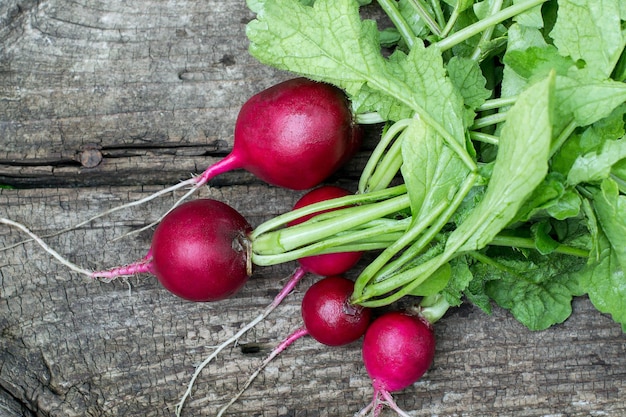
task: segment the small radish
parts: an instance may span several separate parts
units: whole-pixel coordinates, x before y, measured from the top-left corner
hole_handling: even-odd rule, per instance
[[[350,297],[354,288],[354,283],[350,280],[341,276],[331,276],[322,279],[311,286],[304,295],[301,308],[304,325],[295,331],[277,345],[247,381],[239,392],[218,412],[217,417],[222,416],[227,409],[237,400],[265,367],[279,354],[297,340],[304,336],[309,335],[319,342],[329,346],[342,346],[356,341],[365,333],[371,318],[371,309],[358,306],[350,305]]]
[[[156,276],[160,283],[172,293],[182,298],[193,301],[215,301],[229,297],[238,291],[246,282],[251,274],[251,266],[248,234],[253,230],[245,218],[234,209],[223,202],[210,199],[200,199],[180,205],[166,216],[155,231],[149,251],[142,259],[131,264],[102,271],[93,272],[74,265],[48,246],[42,239],[20,224],[8,219],[0,218],[0,222],[21,229],[60,262],[74,271],[90,277],[111,280],[118,277],[129,276],[141,273],[150,273]]]
[[[186,400],[191,394],[193,386],[201,371],[227,346],[236,342],[247,332],[253,328],[270,314],[289,294],[307,273],[311,273],[323,276],[339,275],[345,273],[357,263],[362,254],[359,252],[346,252],[312,256],[298,259],[300,266],[296,269],[279,293],[261,313],[243,327],[235,334],[215,348],[213,352],[200,364],[196,368],[185,392],[176,406],[176,416],[180,414]],[[333,185],[324,185],[306,193],[295,203],[293,210],[298,209],[316,203],[334,198],[341,197],[352,194],[347,190]],[[289,225],[300,224],[328,210],[301,217],[289,223]],[[303,315],[305,309],[303,305]]]
[[[372,381],[374,389],[374,398],[371,403],[360,411],[356,416],[363,416],[373,409],[375,417],[379,415],[382,405],[386,404],[402,416],[409,416],[397,406],[390,393],[402,390],[411,385],[421,378],[431,365],[435,354],[435,339],[432,324],[419,315],[415,315],[395,311],[384,314],[372,322],[367,331],[363,340],[362,353],[365,368]]]
[[[353,281],[339,276],[325,278],[312,285],[306,292],[302,301],[301,311],[303,322],[308,334],[320,343],[329,346],[341,346],[352,342],[358,339],[365,333],[370,321],[370,310],[365,308],[353,305],[348,300],[354,288]]]
[[[161,284],[172,293],[182,298],[193,301],[214,301],[228,298],[239,290],[246,282],[251,273],[251,267],[249,263],[247,235],[252,229],[246,219],[233,208],[222,202],[210,199],[199,199],[184,204],[171,211],[156,228],[148,256],[138,263],[114,269],[92,273],[92,277],[109,279],[121,276],[147,272],[155,275]]]

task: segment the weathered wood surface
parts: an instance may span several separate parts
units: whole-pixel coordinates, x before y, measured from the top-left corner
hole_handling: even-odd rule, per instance
[[[199,171],[232,149],[232,128],[239,107],[251,94],[289,76],[258,64],[246,54],[245,23],[252,18],[243,1],[33,1],[2,0],[0,8],[0,182],[28,189],[0,190],[0,215],[23,222],[41,235],[56,231],[122,203],[134,200]],[[252,280],[235,299],[211,304],[191,304],[167,294],[152,277],[139,277],[126,282],[98,283],[71,273],[30,242],[0,253],[0,416],[170,416],[193,371],[216,344],[233,334],[271,300],[295,265],[257,269]],[[420,382],[396,396],[400,405],[414,416],[626,416],[626,339],[619,326],[595,311],[586,298],[575,300],[573,316],[565,323],[543,332],[529,332],[499,308],[491,317],[467,305],[452,311],[437,324],[438,351],[434,365]],[[231,410],[234,416],[349,416],[370,400],[371,388],[361,363],[358,343],[338,350],[321,347],[310,339],[301,339],[270,365]],[[212,415],[238,388],[274,345],[299,325],[301,291],[316,278],[309,276],[276,312],[240,341],[260,346],[259,353],[244,353],[238,348],[227,349],[201,375],[184,415]],[[119,212],[73,232],[47,239],[49,245],[86,268],[100,268],[130,262],[146,254],[151,232],[113,240],[152,221],[176,199],[170,195],[148,205]],[[225,174],[199,195],[219,198],[242,212],[254,225],[288,209],[300,194],[266,186],[243,172]],[[0,226],[0,248],[24,239],[18,231]],[[365,153],[337,177],[350,187]]]

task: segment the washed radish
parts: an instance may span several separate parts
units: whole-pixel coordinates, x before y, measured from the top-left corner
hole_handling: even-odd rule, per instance
[[[0,222],[18,228],[27,234],[60,262],[76,272],[95,278],[106,280],[143,273],[149,273],[155,275],[161,284],[172,293],[184,299],[195,301],[214,301],[226,298],[237,292],[246,282],[251,274],[248,236],[252,228],[245,218],[229,205],[213,199],[199,199],[184,204],[171,211],[158,226],[153,236],[151,247],[143,258],[131,264],[102,271],[93,272],[77,266],[64,258],[23,225],[8,219],[0,218]]]
[[[167,290],[182,298],[193,301],[214,301],[224,299],[234,294],[244,285],[251,273],[251,267],[249,263],[247,234],[253,229],[243,216],[227,204],[213,199],[199,199],[184,204],[171,211],[157,227],[153,236],[149,255],[139,262],[119,268],[91,273],[92,277],[109,279],[115,277],[140,273],[152,273]]]
[[[367,414],[370,410],[374,410],[374,416],[379,416],[381,404],[387,404],[401,416],[407,416],[395,403],[391,395],[392,392],[399,391],[411,385],[421,378],[431,365],[435,354],[435,339],[432,324],[420,315],[394,311],[385,314],[379,317],[371,323],[363,339],[362,354],[365,367],[368,374],[372,380],[374,391],[374,400],[357,415],[362,416]]]
[[[277,356],[297,340],[304,336],[309,335],[319,342],[329,346],[339,346],[351,343],[359,339],[365,332],[370,322],[371,316],[371,309],[350,305],[350,297],[354,288],[354,283],[350,280],[341,276],[331,276],[322,279],[311,286],[304,295],[301,308],[304,325],[295,331],[277,345],[247,381],[239,392],[221,409],[217,415],[219,417],[236,401],[264,368]]]
[[[299,259],[300,266],[295,270],[282,289],[267,307],[257,316],[241,328],[238,332],[216,347],[211,354],[201,363],[197,366],[185,392],[176,406],[176,415],[180,414],[186,400],[191,394],[193,386],[201,371],[227,346],[236,342],[246,333],[267,317],[289,294],[307,273],[312,273],[323,276],[339,275],[344,273],[354,266],[361,256],[361,252],[345,252],[311,256]],[[352,194],[347,190],[333,185],[324,185],[306,193],[293,205],[293,211],[309,205],[334,198],[341,197]],[[313,217],[329,210],[326,210],[303,216],[287,224],[295,225],[309,220]],[[352,289],[354,284],[350,284]]]
[[[304,78],[295,78],[275,85],[253,96],[241,107],[234,130],[234,144],[232,152],[221,161],[210,167],[200,176],[196,178],[196,185],[204,184],[217,175],[235,169],[243,168],[270,184],[296,190],[302,190],[314,187],[334,172],[354,154],[360,143],[360,129],[355,125],[347,98],[341,90],[329,84],[321,83]]]
[[[309,335],[322,344],[330,346],[341,346],[352,342],[358,339],[365,333],[370,320],[370,310],[350,304],[349,298],[354,288],[354,281],[338,276],[325,278],[312,285],[306,292],[302,301],[301,312],[304,325]]]

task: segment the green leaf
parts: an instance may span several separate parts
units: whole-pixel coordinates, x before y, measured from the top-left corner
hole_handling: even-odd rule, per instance
[[[620,194],[617,184],[612,179],[607,179],[602,182],[600,190],[594,193],[593,204],[599,224],[601,225],[603,231],[615,252],[615,256],[623,269],[626,269],[626,196]],[[624,301],[626,306],[626,298]],[[624,284],[626,287],[626,280]]]
[[[461,184],[468,174],[468,170],[458,157],[444,142],[440,135],[431,127],[418,118],[414,118],[406,129],[402,141],[402,158],[403,162],[401,170],[411,202],[411,209],[413,217],[413,224],[418,223],[432,211],[436,206],[440,206],[442,202],[450,203]]]
[[[446,251],[467,251],[480,249],[489,243],[514,217],[524,202],[544,179],[547,174],[552,125],[551,120],[554,77],[551,76],[532,86],[522,93],[509,111],[499,141],[499,147],[489,184],[482,200],[451,235],[446,243]]]
[[[581,290],[578,284],[578,277],[575,272],[584,266],[585,259],[566,256],[544,256],[538,255],[529,259],[517,258],[500,258],[491,265],[481,266],[491,270],[493,274],[498,274],[499,279],[488,281],[486,285],[486,293],[501,307],[510,310],[516,319],[532,330],[542,330],[567,319],[572,314],[571,303],[573,296],[581,294]]]
[[[522,25],[529,27],[538,28],[542,28],[544,25],[542,13],[542,5],[537,6],[529,10],[514,17],[514,21]],[[513,3],[521,3],[523,0],[514,0]]]
[[[589,71],[584,70],[570,71],[569,76],[557,76],[557,88],[556,92],[560,110],[563,115],[572,114],[578,126],[585,126],[596,122],[608,116],[618,107],[626,101],[626,84],[608,79],[595,79],[591,77]]]
[[[626,112],[626,105],[622,105],[618,107],[607,117],[598,121],[581,132],[573,134],[560,148],[556,154],[552,157],[552,170],[567,176],[577,158],[581,155],[595,151],[599,151],[605,142],[611,140],[617,140],[626,134],[624,122],[624,115]]]
[[[625,39],[621,27],[619,3],[624,0],[558,0],[559,7],[557,19],[554,27],[550,34],[561,54],[571,57],[575,60],[584,60],[587,68],[594,73],[603,78],[609,77],[621,54],[625,44]]]
[[[453,259],[448,263],[451,267],[451,277],[446,286],[443,290],[442,293],[448,303],[453,306],[458,306],[462,304],[464,294],[473,281],[473,276],[468,266],[467,261],[464,256],[460,256]]]
[[[504,63],[520,76],[527,80],[537,77],[543,77],[547,76],[549,72],[554,70],[558,74],[566,75],[569,69],[576,64],[570,58],[561,56],[553,45],[547,45],[542,47],[532,46],[522,50],[512,50],[507,52],[504,58]]]
[[[429,296],[437,294],[445,288],[449,281],[452,275],[452,267],[448,264],[444,264],[436,271],[423,283],[418,286],[411,291],[409,295],[418,296]]]
[[[574,162],[567,179],[570,185],[575,185],[584,182],[597,182],[609,177],[612,167],[618,162],[626,157],[626,136],[619,140],[610,140],[605,142],[599,151],[595,151],[579,156]]]
[[[261,9],[257,11],[257,18],[247,24],[246,33],[250,41],[249,49],[251,54],[263,63],[338,85],[352,94],[356,94],[363,84],[375,75],[371,81],[385,83],[381,75],[385,74],[385,64],[379,49],[378,31],[374,21],[362,21],[359,14],[359,6],[357,2],[347,0],[339,1],[317,0],[312,7],[303,5],[295,0],[266,0]],[[408,91],[398,96],[404,96]]]
[[[595,208],[598,212],[598,217],[605,217],[602,229],[597,231],[595,240],[596,246],[593,251],[594,255],[587,267],[579,273],[580,284],[583,290],[588,294],[591,301],[596,308],[603,313],[611,314],[615,321],[622,324],[622,330],[626,333],[626,308],[624,308],[626,297],[626,278],[624,274],[624,246],[615,246],[605,234],[608,230],[619,243],[620,238],[617,234],[624,231],[623,224],[618,230],[612,231],[610,227],[611,223],[619,219],[610,217],[616,207],[623,217],[625,213],[624,196],[618,197],[613,186],[609,185],[607,192],[598,192],[594,201]],[[616,205],[617,200],[621,200],[621,208],[619,203]],[[622,224],[625,218],[621,217]],[[623,234],[621,240],[625,239]]]
[[[483,104],[487,98],[491,96],[491,91],[486,88],[486,80],[476,60],[459,57],[452,57],[447,65],[447,70],[451,81],[463,98],[464,104],[470,111],[471,120],[465,124],[470,125],[472,122],[474,114],[473,110]]]
[[[549,222],[545,221],[540,221],[542,222],[534,223],[531,227],[531,232],[533,236],[536,248],[539,253],[543,255],[547,255],[551,253],[559,247],[560,243],[554,240],[550,235],[552,228]]]

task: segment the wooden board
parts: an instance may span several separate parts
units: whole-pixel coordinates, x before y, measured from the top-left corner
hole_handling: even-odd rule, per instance
[[[251,94],[291,76],[258,64],[246,52],[245,25],[253,16],[242,1],[64,1],[4,0],[0,5],[0,182],[21,188],[0,190],[0,216],[23,222],[40,235],[58,231],[105,210],[142,197],[200,171],[232,149],[232,131],[238,108]],[[277,293],[296,264],[257,269],[247,286],[234,299],[208,304],[188,303],[168,294],[153,277],[141,276],[124,282],[96,283],[69,271],[32,243],[21,243],[0,253],[0,416],[170,416],[196,366],[222,341],[259,313]],[[468,305],[450,311],[436,326],[437,352],[433,367],[416,385],[396,395],[399,405],[414,416],[626,416],[626,339],[619,326],[596,311],[585,297],[574,301],[574,313],[568,321],[543,332],[530,332],[497,307],[491,317]],[[351,416],[369,401],[372,391],[360,359],[359,343],[331,350],[305,337],[275,360],[231,409],[232,416]],[[300,325],[299,306],[303,290],[317,278],[309,275],[275,312],[240,341],[240,346],[227,349],[201,374],[183,416],[213,415],[239,388],[274,345]],[[151,231],[114,239],[148,224],[171,206],[177,197],[169,195],[143,206],[121,211],[74,231],[46,239],[52,247],[82,267],[96,269],[132,262],[147,252]],[[301,193],[269,187],[244,172],[233,172],[215,180],[196,197],[213,197],[233,205],[254,225],[289,209]],[[351,188],[367,155],[367,147],[347,168],[330,180]],[[25,239],[18,230],[1,226],[0,249]],[[241,347],[259,347],[257,352],[243,354]]]

